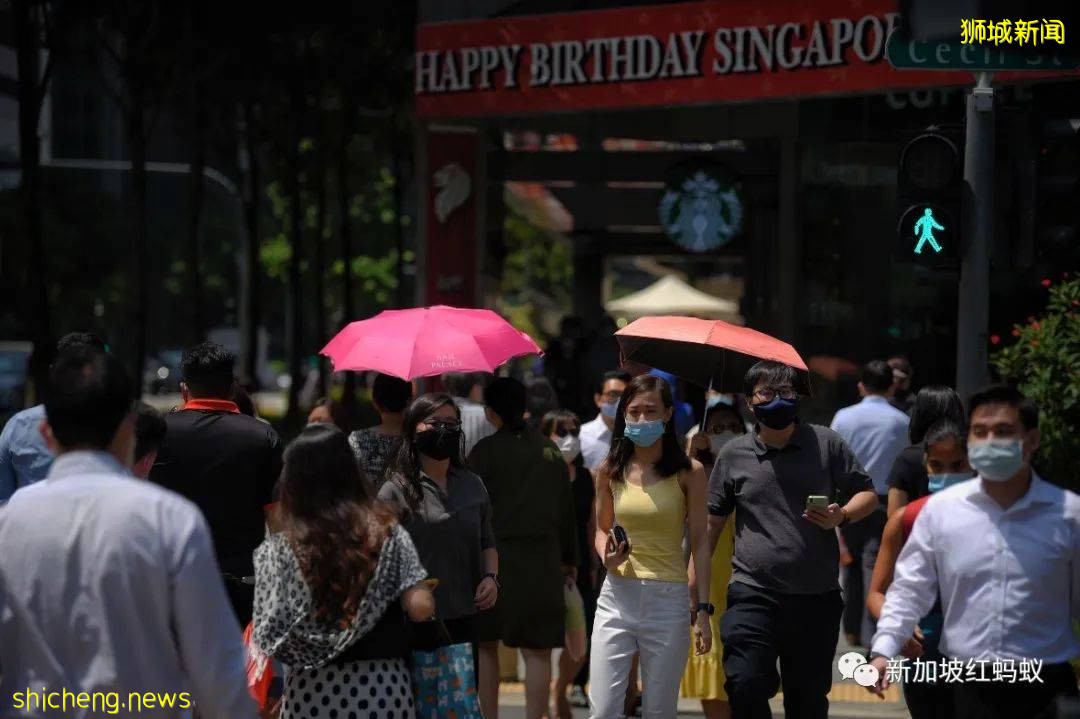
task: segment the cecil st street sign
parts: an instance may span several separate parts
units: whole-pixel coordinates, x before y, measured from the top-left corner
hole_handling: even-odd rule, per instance
[[[960,70],[973,71],[1024,70],[1049,72],[1073,70],[1080,67],[1080,57],[1067,55],[1063,52],[1041,52],[1032,47],[991,46],[961,43],[959,39],[936,42],[911,41],[901,31],[897,30],[890,34],[886,50],[887,61],[896,69],[920,70]]]

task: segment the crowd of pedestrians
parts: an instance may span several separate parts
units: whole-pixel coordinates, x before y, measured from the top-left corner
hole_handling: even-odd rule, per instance
[[[572,704],[588,702],[593,719],[611,719],[637,711],[653,719],[674,718],[680,696],[699,700],[708,719],[770,717],[770,700],[782,689],[786,717],[826,719],[840,632],[868,651],[878,694],[894,682],[900,661],[987,663],[1039,661],[1042,681],[1023,684],[999,679],[953,684],[925,676],[903,678],[903,692],[913,718],[1053,717],[1058,696],[1078,694],[1071,661],[1080,654],[1071,622],[1080,616],[1080,497],[1046,482],[1033,468],[1039,444],[1038,409],[1014,388],[992,387],[964,401],[948,386],[911,387],[914,369],[903,356],[867,362],[859,377],[860,402],[837,412],[829,428],[799,419],[805,380],[789,365],[765,359],[748,368],[739,394],[707,393],[700,422],[670,374],[627,374],[599,341],[586,348],[581,323],[571,319],[547,359],[548,382],[470,373],[445,375],[440,393],[388,375],[373,376],[369,395],[379,423],[355,430],[343,406],[327,398],[314,403],[306,426],[287,447],[234,380],[234,356],[216,344],[201,343],[183,353],[180,406],[163,415],[138,401],[130,376],[101,340],[88,334],[67,334],[57,346],[43,402],[12,417],[0,435],[0,643],[0,715],[11,714],[16,691],[191,692],[201,717],[255,717],[260,710],[249,694],[245,645],[285,666],[284,679],[261,714],[285,717],[416,717],[413,653],[465,648],[473,668],[462,688],[488,719],[499,716],[500,645],[521,651],[527,718],[567,719]],[[588,646],[552,656],[569,642],[571,605],[583,608]],[[560,407],[536,414],[552,401],[530,396],[539,384],[554,387]],[[842,545],[855,559],[843,569]]]

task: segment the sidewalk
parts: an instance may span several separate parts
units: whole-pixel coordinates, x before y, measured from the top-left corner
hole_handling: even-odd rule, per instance
[[[891,686],[884,702],[853,683],[846,682],[835,686],[830,694],[830,718],[841,719],[910,719],[899,690]],[[500,692],[500,719],[516,719],[524,717],[524,689],[522,683],[503,683]],[[700,701],[681,699],[678,708],[679,716],[702,716]],[[784,719],[782,695],[778,695],[770,702],[775,719]],[[587,719],[588,711],[582,708],[574,708],[574,719]]]
[[[831,719],[910,719],[900,688],[894,685],[887,690],[884,701],[871,694],[853,681],[842,679],[834,662],[833,686],[829,695]],[[524,719],[524,685],[516,682],[505,682],[501,685],[500,700],[500,719]],[[699,701],[681,699],[678,708],[679,716],[703,716]],[[770,703],[775,719],[784,719],[782,694],[778,694]],[[842,634],[835,655],[837,659],[844,654],[853,650],[865,653],[865,649],[848,645]],[[587,719],[588,709],[574,708],[574,719]]]

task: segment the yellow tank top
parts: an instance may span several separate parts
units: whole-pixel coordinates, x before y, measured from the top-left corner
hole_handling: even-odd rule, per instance
[[[686,518],[686,499],[677,477],[673,475],[647,487],[636,486],[625,481],[611,482],[615,520],[626,530],[631,546],[629,558],[613,572],[622,577],[685,583],[688,579],[682,543]]]

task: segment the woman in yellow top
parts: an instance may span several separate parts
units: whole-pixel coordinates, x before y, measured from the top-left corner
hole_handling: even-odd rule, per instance
[[[706,478],[700,463],[687,457],[675,436],[671,389],[663,379],[645,375],[630,381],[617,409],[610,452],[596,473],[597,528],[594,545],[609,570],[598,599],[594,622],[590,668],[591,719],[613,719],[621,716],[634,653],[639,653],[644,688],[642,714],[647,719],[669,719],[677,714],[678,687],[689,651],[688,574],[682,547],[684,527],[689,524],[693,563],[700,582],[694,636],[698,655],[709,651],[713,634],[709,619],[714,609],[708,602],[710,568],[706,522]],[[615,527],[621,528],[617,542]]]
[[[722,662],[722,645],[719,640],[719,618],[727,603],[727,586],[731,578],[734,536],[733,523],[728,522],[720,536],[711,560],[711,583],[708,600],[717,608],[717,613],[710,618],[715,640],[709,652],[699,656],[690,655],[681,683],[681,693],[684,698],[700,698],[706,719],[729,719],[730,714]],[[721,449],[727,442],[746,431],[745,423],[737,410],[731,405],[720,403],[707,409],[703,431],[696,434],[688,441],[688,452],[691,457],[701,462],[707,474],[711,472]],[[691,565],[690,587],[693,593],[696,583]]]

